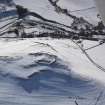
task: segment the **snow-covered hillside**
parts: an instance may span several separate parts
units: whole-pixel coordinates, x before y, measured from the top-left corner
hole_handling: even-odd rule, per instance
[[[11,40],[13,39],[1,39],[0,42],[0,50],[1,48],[0,57],[0,87],[0,101],[1,105],[9,105],[14,104],[24,105],[22,104],[32,105],[41,104],[39,105],[46,104],[61,104],[65,105],[69,103],[72,105],[75,105],[75,100],[77,100],[78,104],[83,105],[84,102],[87,105],[90,103],[95,103],[101,91],[103,92],[102,95],[101,100],[98,102],[102,104],[100,105],[104,105],[104,95],[105,73],[96,68],[86,57],[79,49],[74,43],[69,40],[56,40],[48,39],[50,40],[42,39],[26,39],[22,40],[17,39]],[[104,46],[100,46],[102,47],[97,48],[92,51],[94,53],[98,53],[99,50],[104,49]],[[88,42],[89,45],[93,44],[97,44],[92,42]],[[96,55],[97,62],[100,57]],[[100,53],[102,57],[102,53],[100,52]],[[103,65],[104,67],[104,63],[103,61]]]
[[[33,4],[29,5],[30,3],[31,2],[27,0],[26,4],[25,2],[24,4],[24,0],[14,0],[15,3],[18,4],[22,5],[28,8],[33,11],[37,12],[38,13],[46,18],[57,21],[61,23],[63,23],[69,25],[70,25],[72,19],[71,19],[63,14],[60,14],[56,13],[56,12],[53,6],[51,6],[50,2],[47,0],[43,0],[45,1],[41,0],[36,1],[34,0],[30,0],[33,2],[31,3]],[[59,0],[57,4],[63,8],[66,9],[68,9],[71,14],[72,12],[70,11],[73,11],[83,9],[94,7],[95,7],[94,1],[92,0],[72,0],[74,1],[70,0]],[[87,10],[83,12],[84,11],[80,12],[82,11],[73,12],[74,15],[78,15],[79,17],[83,16],[84,17],[89,21],[95,24],[98,20],[97,17],[97,13],[98,13],[96,8],[92,8],[94,9]]]
[[[12,29],[12,24],[16,25],[16,22],[21,22],[22,19],[16,20],[17,16],[16,7],[10,7],[10,10],[7,10],[7,14],[3,16],[0,20],[0,34],[4,32],[3,34],[9,38],[0,38],[0,105],[69,105],[105,105],[105,64],[105,57],[104,53],[105,49],[105,44],[99,45],[99,41],[93,41],[85,40],[81,43],[78,42],[78,40],[66,39],[59,39],[47,37],[41,38],[12,38],[8,37],[14,35],[13,33],[5,33],[5,30]],[[32,20],[28,17],[22,21],[25,27],[29,23],[35,27],[28,30],[27,28],[27,32],[41,30],[45,32],[50,31],[41,27],[41,25],[49,27],[52,29],[52,26],[56,30],[67,30],[71,31],[73,30],[67,26],[70,26],[73,19],[66,15],[62,13],[58,13],[48,0],[14,0],[14,3],[18,5],[22,5],[27,8],[31,11],[37,13],[42,16],[46,19],[52,20],[54,21],[44,21],[37,17]],[[76,16],[80,17],[82,16],[92,24],[97,24],[98,21],[97,16],[98,11],[94,8],[82,12],[78,9],[83,9],[90,8],[95,6],[93,0],[58,0],[57,5],[64,9],[66,8]],[[6,15],[14,10],[13,14]],[[6,24],[9,24],[5,27],[2,27]],[[83,47],[86,51],[86,52],[82,49]],[[78,12],[72,12],[76,10]]]

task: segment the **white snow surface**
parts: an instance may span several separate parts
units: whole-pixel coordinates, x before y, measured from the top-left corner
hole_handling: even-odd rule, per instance
[[[98,96],[102,91],[102,95],[99,104],[104,105],[104,95],[105,73],[94,66],[81,51],[78,47],[77,45],[76,45],[68,39],[58,39],[48,39],[44,38],[38,39],[39,38],[35,38],[33,39],[1,39],[0,42],[0,50],[1,48],[0,55],[0,104],[3,105],[35,105],[39,104],[40,105],[44,104],[61,105],[66,105],[70,103],[70,105],[75,105],[75,101],[76,99],[78,103],[82,105],[91,103],[91,104],[96,102]],[[98,47],[88,52],[95,61],[100,64],[104,67],[105,58],[103,50],[105,49],[105,45]],[[85,48],[88,47],[95,45],[97,42],[84,41]]]
[[[0,105],[69,105],[76,105],[75,101],[77,101],[78,105],[96,105],[105,105],[105,72],[99,69],[89,61],[89,60],[85,55],[79,48],[78,46],[69,39],[60,39],[42,38],[18,39],[20,38],[14,39],[5,39],[1,38],[0,41]],[[20,4],[28,8],[32,11],[34,11],[40,14],[46,18],[58,21],[58,22],[63,23],[69,25],[72,21],[70,18],[62,14],[59,14],[54,11],[54,9],[48,1],[49,0],[14,0],[16,4]],[[57,3],[65,9],[65,5],[71,11],[78,9],[88,8],[95,5],[92,0],[61,0]],[[94,61],[104,68],[105,68],[105,44],[87,51],[87,52],[91,57]],[[95,23],[99,20],[96,17],[97,11],[95,9],[84,12],[73,13],[79,16],[89,17],[87,19],[94,23]],[[85,49],[98,44],[98,42],[92,41],[83,41],[84,47]],[[5,24],[1,22],[1,25]]]
[[[32,11],[36,11],[35,12],[40,14],[42,16],[48,19],[54,20],[61,23],[68,25],[70,25],[72,21],[73,20],[69,17],[64,15],[65,14],[59,13],[60,14],[56,13],[56,12],[54,8],[49,2],[48,0],[33,0],[29,1],[31,0],[26,0],[25,4],[24,1],[25,0],[14,0],[15,3],[21,5],[22,5]],[[84,11],[70,12],[73,11],[78,10],[85,9],[93,7],[96,7],[94,1],[92,0],[59,0],[57,4],[59,6],[65,9],[68,9],[70,13],[71,13],[79,17],[83,17],[89,21],[90,22],[94,24],[96,24],[98,20],[97,17],[98,12],[96,8],[91,9]]]

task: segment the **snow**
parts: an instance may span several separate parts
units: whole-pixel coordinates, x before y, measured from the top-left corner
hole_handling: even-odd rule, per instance
[[[96,103],[101,105],[105,105],[105,99],[104,101],[105,95],[105,72],[95,66],[86,56],[81,50],[72,40],[68,39],[63,39],[41,38],[0,38],[0,105],[68,105],[68,104],[72,105],[76,105],[75,100],[80,105],[93,105]],[[46,0],[25,0],[27,1],[21,0],[14,0],[15,4],[20,4],[32,11],[36,12],[48,19],[57,20],[55,21],[69,25],[72,21],[70,18],[62,14],[59,14],[54,11],[54,7]],[[70,11],[87,8],[94,6],[94,2],[91,0],[59,0],[58,5],[64,8],[67,7]],[[104,68],[105,68],[105,57],[104,53],[105,49],[105,44],[104,44],[97,47],[86,51],[94,61]],[[96,24],[98,20],[96,17],[97,12],[96,8],[85,12],[77,12],[73,14],[80,16],[88,17],[89,21]],[[100,42],[83,40],[84,49],[91,47],[98,44]],[[11,21],[2,21],[0,25],[1,26]],[[100,95],[100,98],[98,102],[97,101]],[[28,30],[29,32],[33,30]]]
[[[0,50],[1,48],[0,55],[0,88],[0,101],[1,105],[5,103],[5,105],[16,104],[22,105],[26,104],[29,105],[38,104],[42,105],[42,103],[45,104],[57,104],[65,105],[69,103],[71,103],[71,105],[75,105],[74,101],[75,101],[77,96],[77,98],[78,102],[82,105],[83,105],[84,101],[86,105],[89,103],[95,102],[95,98],[100,92],[102,90],[104,91],[105,78],[105,73],[102,71],[98,69],[92,64],[75,44],[68,39],[63,40],[65,39],[60,40],[56,39],[49,39],[43,38],[41,39],[36,38],[32,39],[1,39],[0,42]],[[101,51],[105,46],[103,45],[91,52]],[[95,42],[91,42],[89,41],[87,46],[91,45],[97,43]],[[100,57],[96,55],[95,58],[100,58]],[[85,48],[87,42],[83,42],[85,43]]]
[[[88,8],[94,6],[94,4],[93,0],[72,0],[74,1],[70,0],[59,0],[58,4],[64,8],[67,8],[72,10],[81,9]],[[78,4],[78,5],[77,6],[77,4]]]
[[[30,11],[34,11],[44,17],[51,20],[54,20],[67,25],[70,25],[71,21],[72,22],[70,18],[62,14],[57,14],[54,10],[54,9],[51,5],[48,0],[40,0],[34,1],[36,0],[31,0],[32,4],[33,5],[29,5],[30,3],[30,1],[28,0],[26,1],[28,2],[24,3],[24,0],[15,0],[16,5],[17,4],[20,4],[24,6],[25,7],[27,7]]]

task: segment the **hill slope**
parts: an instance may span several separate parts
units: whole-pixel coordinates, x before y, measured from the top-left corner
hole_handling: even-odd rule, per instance
[[[78,44],[77,46],[77,41],[73,42],[73,40],[69,39],[63,39],[41,38],[1,38],[0,41],[0,105],[58,105],[69,105],[67,104],[74,105],[97,105],[99,104],[104,105],[105,101],[105,72],[103,69],[105,68],[104,61],[105,63],[105,58],[104,54],[105,46],[104,44],[98,46],[99,42],[93,41],[89,41],[85,40],[81,43],[84,45]],[[48,0],[13,0],[17,4],[22,5],[30,10],[35,12],[47,19],[49,19],[66,25],[70,25],[73,20],[69,17],[61,13],[57,13],[54,8]],[[88,0],[60,0],[56,3],[63,8],[67,7],[70,13],[75,10],[80,9],[89,8],[95,5],[92,0]],[[96,17],[97,12],[95,8],[84,12],[78,11],[73,13],[73,15],[86,17],[90,23],[91,22],[97,24],[98,19]],[[38,18],[34,18],[35,21],[31,21],[31,23],[39,22],[37,26],[39,31],[41,30],[39,23],[42,25],[43,24],[48,26],[53,25],[54,28],[61,28],[68,29],[67,27],[60,25],[48,22],[43,21]],[[12,19],[7,20],[14,15],[10,14],[11,16],[4,15],[7,17],[1,19],[1,28],[5,24],[14,21],[13,25],[18,20]],[[80,48],[78,45],[83,46],[84,49],[92,48],[94,49],[86,50],[88,55],[99,65],[95,65],[86,55]],[[17,19],[16,7],[12,7],[9,11],[13,10]],[[0,29],[1,32],[8,29],[5,29],[9,27],[5,27]],[[24,22],[25,26],[30,20]],[[12,34],[5,33],[7,36]],[[76,5],[78,1],[78,6]],[[86,5],[89,4],[89,7]],[[42,30],[45,31],[47,30]],[[93,47],[94,46],[98,47]]]

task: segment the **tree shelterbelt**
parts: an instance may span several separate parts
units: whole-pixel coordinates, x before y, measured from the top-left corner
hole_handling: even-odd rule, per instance
[[[17,33],[16,30],[19,31],[20,27],[19,29],[20,26],[22,30],[26,29],[25,28],[25,25],[23,24],[25,24],[29,25],[30,29],[32,27],[36,27],[36,23],[38,26],[39,24],[41,28],[47,29],[49,30],[50,28],[50,31],[53,30],[53,32],[49,34],[50,33],[46,32],[43,33],[49,36],[54,36],[54,34],[57,34],[56,37],[58,36],[59,38],[61,37],[66,38],[83,39],[91,40],[95,40],[97,41],[101,39],[97,37],[100,35],[104,38],[101,38],[104,40],[105,31],[104,33],[105,28],[101,20],[96,27],[95,25],[94,27],[94,25],[90,23],[82,17],[77,17],[73,15],[66,9],[64,9],[57,5],[57,2],[59,2],[59,0],[54,1],[50,0],[48,0],[50,3],[55,9],[56,10],[65,15],[69,17],[73,20],[72,24],[69,26],[66,25],[53,20],[51,20],[47,19],[35,12],[30,11],[26,8],[23,7],[19,5],[16,5],[16,10],[18,15],[17,22],[16,20],[15,24],[13,24],[11,23],[13,28],[14,26],[15,28],[15,30],[9,31],[9,33],[12,32]],[[29,20],[25,20],[26,16],[27,18],[28,16],[32,16],[36,18],[40,19],[39,22],[35,20],[31,21],[30,22],[30,18]],[[27,37],[27,35],[25,35],[25,31],[22,31],[23,33],[17,32],[21,34],[23,34],[24,32],[25,37]],[[5,34],[5,32],[0,34],[2,35],[1,36]],[[40,36],[42,35],[43,37],[42,32]],[[18,34],[17,36],[19,36]],[[21,36],[23,35],[19,35]],[[17,24],[18,23],[20,24]]]

